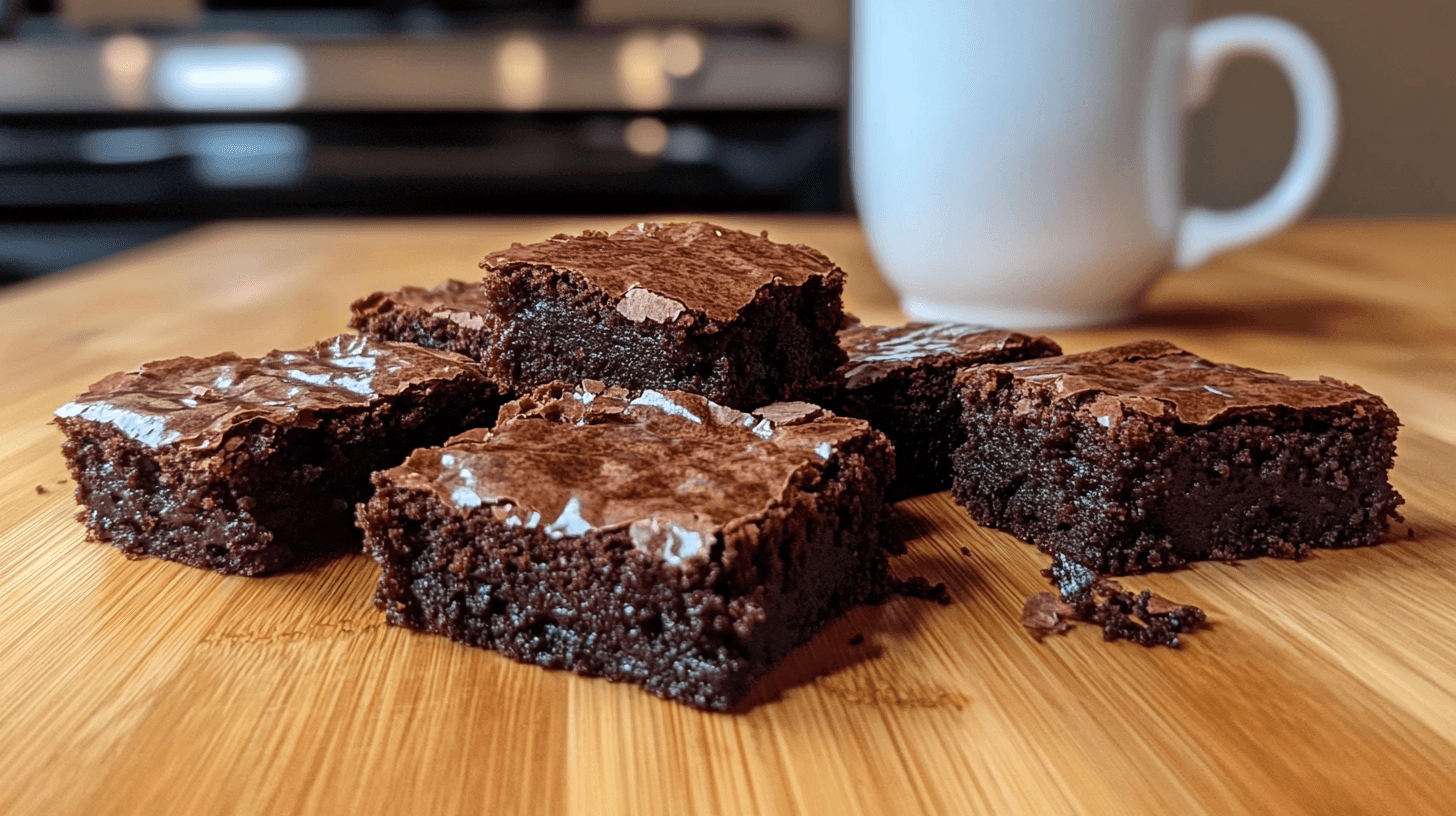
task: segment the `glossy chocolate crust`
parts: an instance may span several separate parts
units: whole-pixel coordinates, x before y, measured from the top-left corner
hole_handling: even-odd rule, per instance
[[[682,390],[703,395],[719,403],[745,409],[802,396],[830,381],[845,357],[834,336],[842,320],[843,273],[818,252],[696,221],[690,224],[639,224],[611,235],[595,231],[493,253],[481,264],[497,332],[485,361],[489,375],[510,392],[520,394],[550,382],[596,379],[634,389]]]
[[[890,489],[892,500],[944,490],[951,486],[951,454],[963,441],[959,401],[951,386],[956,372],[965,366],[1015,361],[1060,354],[1060,347],[1049,338],[982,326],[947,323],[915,323],[896,327],[852,325],[839,331],[839,341],[850,359],[837,373],[838,383],[823,399],[838,414],[864,419],[887,434],[896,448],[898,478]]]
[[[560,234],[546,241],[528,245],[516,244],[506,250],[489,254],[480,265],[488,279],[522,268],[545,267],[574,276],[616,300],[628,300],[623,310],[632,311],[634,301],[641,312],[657,306],[657,322],[673,319],[675,311],[691,311],[717,322],[730,322],[766,288],[775,285],[801,286],[813,279],[842,278],[842,272],[823,254],[806,246],[775,243],[765,233],[756,235],[703,222],[674,223],[640,222],[615,232],[587,231],[578,236]],[[648,296],[628,296],[634,290],[646,292]]]
[[[489,315],[488,297],[482,284],[450,280],[433,288],[408,286],[393,292],[377,292],[353,302],[350,326],[363,334],[379,340],[414,343],[431,348],[455,352],[479,360],[485,357],[491,333],[486,323]]]
[[[629,399],[629,392],[592,381],[573,391],[550,386],[503,408],[495,430],[473,430],[451,440],[444,448],[418,451],[388,476],[396,484],[437,492],[440,501],[455,512],[488,505],[529,528],[577,531],[631,526],[646,519],[668,531],[678,524],[689,538],[719,537],[726,527],[786,502],[802,481],[822,468],[840,446],[876,435],[862,421],[835,416],[809,403],[779,403],[749,414],[715,404],[697,395],[648,391]]]
[[[367,552],[384,567],[376,599],[389,621],[501,652],[520,661],[638,684],[659,696],[709,710],[728,710],[746,697],[759,677],[833,619],[855,604],[882,599],[890,589],[883,490],[893,471],[893,453],[885,438],[862,422],[833,416],[814,405],[781,403],[748,415],[682,392],[631,392],[591,382],[577,388],[554,384],[504,408],[495,430],[466,432],[442,447],[417,451],[404,465],[375,475],[376,495],[357,510]]]
[[[1294,380],[1284,375],[1226,364],[1213,363],[1163,340],[1144,340],[1080,354],[1030,361],[1006,367],[1011,376],[1043,391],[1049,399],[1114,421],[1126,414],[1166,417],[1187,425],[1209,425],[1244,415],[1262,415],[1359,404],[1384,408],[1383,401],[1356,386],[1325,377],[1317,381]]]
[[[900,373],[934,367],[941,370],[951,370],[970,365],[1024,360],[1061,354],[1061,347],[1050,338],[979,325],[948,323],[912,323],[896,327],[856,324],[842,329],[837,336],[849,360],[839,371],[844,388],[852,391],[864,388]]]
[[[1399,420],[1380,398],[1335,380],[1299,381],[1277,374],[1210,362],[1162,341],[1143,341],[1084,354],[970,368],[957,376],[956,388],[963,401],[966,442],[954,455],[954,495],[980,523],[1005,529],[1051,553],[1103,575],[1139,572],[1204,559],[1231,559],[1265,555],[1301,557],[1312,548],[1376,544],[1403,501],[1388,481]]]
[[[91,538],[112,543],[130,557],[155,556],[228,574],[264,574],[359,542],[351,523],[350,505],[368,495],[370,471],[399,462],[416,446],[438,443],[453,433],[492,420],[502,399],[473,362],[459,355],[344,335],[299,351],[276,351],[257,359],[232,354],[163,360],[108,377],[57,411],[57,423],[67,437],[63,446]]]
[[[119,372],[103,379],[56,412],[58,419],[77,418],[108,425],[149,448],[168,445],[204,450],[217,448],[231,430],[258,421],[282,427],[314,427],[329,413],[366,406],[423,384],[462,379],[481,381],[480,368],[470,360],[409,344],[383,342],[356,335],[339,335],[298,351],[274,351],[260,358],[244,358],[229,352],[205,358],[182,357],[145,364],[133,372]]]

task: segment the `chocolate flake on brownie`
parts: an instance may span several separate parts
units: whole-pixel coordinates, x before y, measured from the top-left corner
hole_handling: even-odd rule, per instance
[[[842,319],[843,272],[824,255],[808,247],[776,243],[766,238],[702,222],[668,224],[640,223],[612,234],[594,230],[492,253],[481,262],[493,336],[485,360],[489,374],[513,394],[552,382],[594,379],[634,389],[655,388],[699,393],[718,403],[744,409],[803,396],[827,382],[846,358],[834,337]]]
[[[838,417],[809,404],[772,405],[750,415],[683,392],[647,390],[637,393],[591,381],[578,388],[553,384],[503,408],[495,429],[466,432],[441,447],[418,450],[401,466],[374,475],[376,494],[357,510],[368,553],[384,567],[375,601],[390,622],[494,650],[515,660],[639,685],[657,696],[705,709],[726,711],[745,697],[758,679],[837,616],[859,603],[883,601],[893,588],[883,536],[884,488],[893,474],[893,452],[885,437],[860,420]]]
[[[1067,620],[1075,613],[1075,609],[1050,592],[1040,592],[1029,597],[1025,602],[1022,613],[1022,625],[1031,630],[1039,641],[1049,634],[1061,634],[1071,630],[1075,626]]]
[[[1299,558],[1315,547],[1348,547],[1375,544],[1403,501],[1388,481],[1399,420],[1379,397],[1337,380],[1301,381],[1266,372],[1210,362],[1163,341],[1143,341],[1082,354],[968,368],[955,381],[964,403],[965,444],[954,454],[954,496],[979,523],[1003,529],[1097,575],[1125,574],[1179,565],[1190,561],[1274,555]]]
[[[145,364],[136,371],[112,374],[55,412],[66,438],[63,448],[91,538],[111,543],[130,557],[154,556],[224,573],[254,575],[278,570],[325,553],[359,545],[359,535],[352,525],[352,504],[369,496],[371,471],[396,464],[418,446],[440,443],[451,435],[492,420],[502,400],[474,361],[455,354],[343,334],[300,351],[275,351],[256,359],[226,353],[204,358],[183,357]]]
[[[450,280],[430,289],[410,285],[393,292],[376,292],[352,303],[350,326],[365,335],[381,340],[412,343],[457,353],[479,360],[485,358],[490,336],[486,323],[488,314],[488,298],[482,284]]]
[[[852,324],[838,332],[839,341],[850,359],[839,371],[836,384],[824,400],[838,414],[864,419],[889,436],[896,449],[898,481],[890,488],[893,499],[946,490],[951,486],[951,454],[963,442],[959,400],[951,385],[957,370],[970,365],[1017,361],[1060,354],[1062,349],[1049,338],[982,326],[947,323],[914,323],[897,327]]]

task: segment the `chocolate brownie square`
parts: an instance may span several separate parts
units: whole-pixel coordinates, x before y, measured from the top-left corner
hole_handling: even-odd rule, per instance
[[[749,415],[683,392],[628,391],[591,381],[579,388],[553,384],[503,408],[495,429],[468,431],[441,447],[416,451],[403,465],[374,475],[375,495],[357,510],[367,552],[384,567],[375,601],[390,622],[493,650],[519,661],[637,684],[659,697],[710,710],[729,710],[774,665],[852,605],[882,599],[893,587],[886,561],[895,544],[881,535],[887,512],[882,493],[893,472],[893,452],[885,437],[860,420],[842,418],[807,403],[776,403]]]
[[[224,573],[254,575],[278,570],[325,553],[360,544],[352,522],[352,504],[369,496],[371,471],[400,463],[410,451],[493,419],[502,399],[474,362],[456,354],[343,334],[300,351],[276,351],[257,359],[227,353],[205,358],[179,357],[111,375],[55,412],[66,438],[63,447],[91,538],[112,543],[129,557],[154,556]]]
[[[409,286],[393,292],[376,292],[352,303],[350,325],[364,335],[380,340],[412,343],[457,353],[479,360],[485,359],[490,335],[486,325],[488,299],[482,284],[450,280],[431,289]]]
[[[827,382],[846,358],[835,337],[842,318],[843,272],[816,250],[701,222],[668,224],[641,223],[611,234],[591,231],[492,253],[481,264],[494,333],[485,362],[490,376],[514,394],[555,381],[597,380],[633,389],[654,388],[694,392],[721,404],[743,409],[802,396]]]
[[[1061,348],[1049,338],[982,326],[946,323],[915,323],[897,327],[853,325],[839,331],[839,341],[850,359],[839,371],[836,385],[824,403],[838,414],[864,419],[888,436],[896,448],[896,482],[889,488],[892,500],[945,490],[951,487],[951,454],[963,441],[959,396],[952,391],[952,379],[961,368],[971,365],[1015,361],[1061,354]]]
[[[954,496],[979,523],[1007,530],[1052,555],[1063,573],[1073,563],[1100,575],[1134,573],[1202,559],[1232,559],[1266,555],[1301,557],[1314,547],[1349,547],[1376,543],[1403,500],[1388,482],[1399,420],[1379,397],[1337,380],[1302,381],[1271,373],[1208,361],[1164,341],[1142,341],[1082,354],[966,369],[955,382],[964,403],[965,444],[954,454]]]

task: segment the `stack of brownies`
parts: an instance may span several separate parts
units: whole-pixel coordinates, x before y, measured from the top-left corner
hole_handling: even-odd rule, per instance
[[[383,569],[375,600],[390,622],[492,649],[518,660],[639,684],[656,695],[713,711],[733,708],[768,670],[845,610],[895,593],[887,558],[904,550],[888,528],[887,501],[948,488],[980,523],[1004,528],[1054,555],[1054,573],[1070,596],[1112,576],[1184,563],[1375,543],[1402,501],[1387,482],[1398,420],[1377,396],[1333,380],[1311,382],[1210,362],[1156,340],[1066,357],[1051,339],[976,326],[864,327],[842,311],[843,272],[818,251],[699,222],[567,235],[486,256],[483,281],[374,294],[355,302],[352,326],[362,332],[251,360],[232,355],[166,360],[108,377],[56,412],[89,534],[124,550],[233,574],[267,573],[360,545]],[[1168,628],[1168,613],[1143,601],[1145,622]]]

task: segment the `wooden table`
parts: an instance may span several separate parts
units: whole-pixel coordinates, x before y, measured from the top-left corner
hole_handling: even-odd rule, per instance
[[[1316,223],[1159,285],[1138,324],[1056,335],[1072,351],[1144,336],[1164,336],[1212,358],[1310,377],[1325,373],[1381,392],[1404,419],[1395,474],[1409,520],[1375,549],[1320,553],[1306,560],[1210,564],[1126,581],[1205,608],[1215,622],[1178,651],[1105,643],[1088,625],[1038,645],[1018,623],[1022,599],[1042,589],[1043,556],[1007,535],[980,530],[943,494],[902,503],[911,551],[895,569],[948,583],[952,606],[904,600],[854,612],[802,649],[762,684],[753,708],[740,715],[706,715],[623,686],[515,664],[490,653],[384,625],[370,601],[377,568],[360,555],[270,579],[227,578],[155,560],[132,562],[82,536],[49,412],[102,375],[160,357],[296,347],[343,329],[351,299],[375,289],[468,276],[486,250],[623,219],[237,223],[206,228],[0,295],[0,814],[644,814],[735,813],[1240,814],[1447,813],[1456,787],[1456,289],[1456,221]],[[850,219],[724,218],[725,222],[822,247],[850,273],[849,307],[872,322],[901,319]]]

